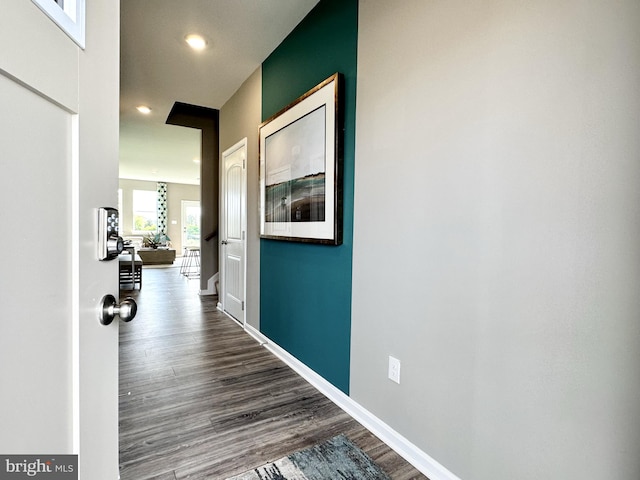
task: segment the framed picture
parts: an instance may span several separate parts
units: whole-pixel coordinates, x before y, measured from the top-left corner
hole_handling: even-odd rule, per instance
[[[342,244],[342,136],[343,124],[341,112],[342,76],[336,73],[299,98],[259,126],[260,190],[260,234],[262,238],[335,245]]]

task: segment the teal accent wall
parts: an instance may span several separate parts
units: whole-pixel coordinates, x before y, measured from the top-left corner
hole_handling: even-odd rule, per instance
[[[331,246],[262,239],[260,255],[260,281],[261,297],[260,331],[345,393],[349,391],[350,351],[354,167],[358,4],[357,0],[322,0],[265,61],[262,66],[262,119],[267,119],[337,71],[344,75],[344,190],[343,245]]]

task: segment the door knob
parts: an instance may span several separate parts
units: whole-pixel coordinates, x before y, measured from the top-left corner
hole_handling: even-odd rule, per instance
[[[118,305],[116,300],[113,295],[108,294],[103,297],[99,310],[99,319],[101,324],[106,325],[110,325],[116,316],[119,316],[122,321],[127,322],[131,321],[135,316],[137,312],[137,303],[131,298],[126,298]]]
[[[226,245],[229,243],[225,240],[222,240],[221,243],[222,245]]]

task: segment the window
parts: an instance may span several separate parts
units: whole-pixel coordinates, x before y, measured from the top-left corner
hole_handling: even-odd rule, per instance
[[[83,49],[85,45],[85,0],[31,0],[77,44]]]
[[[139,190],[133,190],[133,233],[157,233],[157,191]]]

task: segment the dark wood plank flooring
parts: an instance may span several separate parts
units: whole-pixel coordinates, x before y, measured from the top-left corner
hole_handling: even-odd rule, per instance
[[[120,323],[120,480],[149,480],[222,479],[324,441],[342,432],[359,446],[395,480],[426,478],[374,436],[254,340],[235,322],[216,310],[216,298],[197,296],[197,281],[186,279],[174,268],[144,268],[143,291],[121,291],[121,297],[132,296],[138,303],[138,315],[130,324]]]

